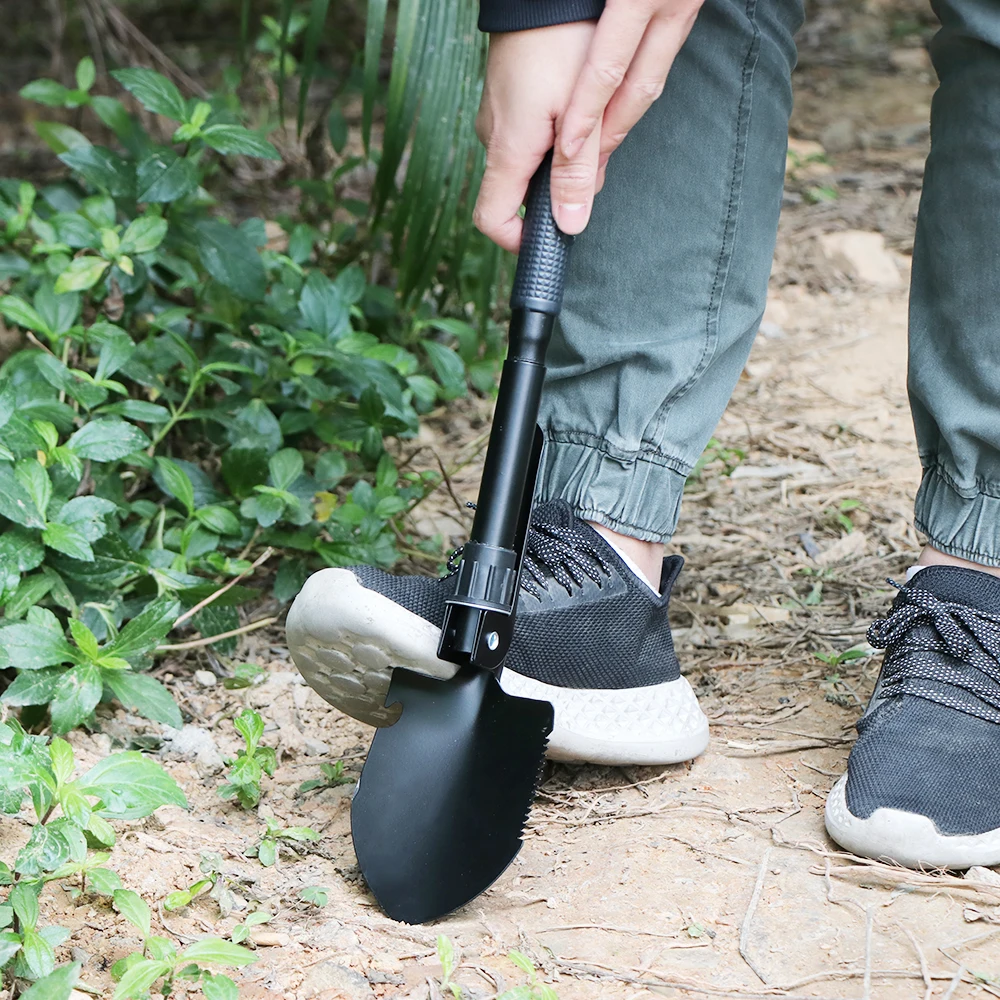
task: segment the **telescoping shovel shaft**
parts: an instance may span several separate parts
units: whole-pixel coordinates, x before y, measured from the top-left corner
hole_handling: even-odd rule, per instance
[[[547,344],[561,304],[570,239],[559,231],[552,216],[549,190],[550,156],[531,181],[527,197],[522,242],[512,293],[508,357],[504,363],[474,525],[457,573],[454,594],[448,599],[438,656],[461,666],[452,680],[440,681],[396,666],[385,705],[402,704],[398,722],[376,732],[352,805],[352,831],[358,862],[370,888],[388,916],[414,924],[435,919],[466,903],[491,885],[516,856],[541,769],[553,715],[551,704],[507,695],[497,681],[514,632],[519,580],[542,444],[537,422]]]

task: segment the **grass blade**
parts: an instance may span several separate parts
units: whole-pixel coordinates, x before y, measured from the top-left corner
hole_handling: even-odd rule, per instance
[[[364,52],[363,85],[362,136],[366,155],[370,156],[370,140],[375,101],[377,93],[381,54],[385,28],[387,0],[368,0]]]
[[[279,114],[283,116],[284,112],[284,101],[286,78],[286,57],[288,53],[288,48],[291,18],[295,0],[281,0],[280,22],[281,28],[278,50],[278,98]]]

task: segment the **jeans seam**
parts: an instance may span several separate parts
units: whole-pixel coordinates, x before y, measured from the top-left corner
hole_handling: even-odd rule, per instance
[[[730,195],[705,323],[705,339],[701,355],[688,379],[665,400],[654,418],[653,441],[643,437],[643,443],[658,449],[666,428],[667,419],[672,406],[697,382],[709,365],[718,345],[719,318],[728,277],[742,194],[742,177],[745,166],[749,124],[752,107],[753,79],[759,56],[761,41],[761,33],[756,21],[757,0],[746,0],[745,13],[753,33],[743,62],[741,94],[736,117],[736,141],[730,187]]]

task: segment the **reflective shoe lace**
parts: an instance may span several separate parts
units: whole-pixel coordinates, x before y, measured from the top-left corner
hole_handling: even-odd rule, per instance
[[[587,578],[600,585],[602,580],[616,572],[591,533],[580,528],[533,522],[529,529],[521,576],[521,589],[539,600],[550,578],[554,578],[569,594],[584,584]],[[464,545],[450,554],[447,564],[449,577],[457,572]]]
[[[876,620],[869,628],[867,638],[872,647],[887,649],[878,695],[887,698],[907,694],[922,698],[988,721],[1000,723],[1000,617],[963,604],[942,600],[925,589],[889,582],[901,592],[888,617]]]

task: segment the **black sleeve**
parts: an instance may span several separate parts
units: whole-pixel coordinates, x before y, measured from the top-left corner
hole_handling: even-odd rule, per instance
[[[604,8],[604,0],[480,0],[479,29],[486,32],[509,32],[599,18]]]

